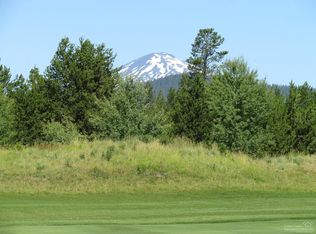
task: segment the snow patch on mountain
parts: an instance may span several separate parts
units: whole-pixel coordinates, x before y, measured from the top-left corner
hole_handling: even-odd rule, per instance
[[[162,78],[167,76],[172,75],[180,74],[188,72],[187,63],[184,62],[172,55],[167,53],[152,53],[132,61],[121,68],[120,74],[124,77],[131,77],[134,79],[144,81],[149,81]]]

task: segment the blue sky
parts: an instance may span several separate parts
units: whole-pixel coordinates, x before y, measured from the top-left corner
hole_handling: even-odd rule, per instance
[[[315,73],[316,65],[316,1],[310,0],[278,0],[257,1],[253,0],[224,0],[220,1],[202,0],[161,0],[157,1],[141,0],[90,0],[84,1],[76,0],[56,0],[52,1],[34,0],[0,0],[0,53],[1,63],[11,68],[12,74],[21,73],[27,75],[32,66],[38,66],[42,72],[49,63],[61,38],[68,36],[72,42],[78,43],[80,37],[88,38],[94,43],[105,43],[107,47],[112,48],[117,55],[115,65],[121,65],[146,54],[154,52],[168,52],[183,60],[189,57],[192,43],[197,33],[200,28],[212,27],[224,37],[225,41],[222,48],[229,51],[229,58],[243,56],[251,68],[258,69],[260,79],[266,78],[269,83],[288,84],[292,79],[297,85],[307,81],[316,88],[316,77]]]

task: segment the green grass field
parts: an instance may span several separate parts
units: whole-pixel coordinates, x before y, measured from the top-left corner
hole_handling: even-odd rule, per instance
[[[142,194],[88,195],[16,195],[8,194],[0,196],[0,234],[68,233],[195,233],[301,233],[314,233],[314,225],[316,221],[316,193],[286,193],[244,192],[205,192],[170,194],[158,193]]]
[[[126,141],[116,142],[109,141],[79,142],[64,146],[46,145],[31,147],[18,147],[10,149],[0,149],[0,234],[73,233],[222,233],[316,233],[316,159],[314,155],[309,156],[292,154],[281,157],[254,159],[242,154],[231,153],[223,154],[214,148],[208,148],[181,140],[177,140],[172,144],[164,146],[155,141],[147,144],[131,139]]]

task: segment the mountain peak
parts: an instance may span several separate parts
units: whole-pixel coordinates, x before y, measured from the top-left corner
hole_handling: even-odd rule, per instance
[[[134,60],[127,64],[123,66],[120,72],[123,77],[127,77],[129,76],[137,80],[148,81],[162,78],[171,75],[181,74],[188,71],[187,64],[169,53],[161,52],[159,53],[152,53],[139,58]]]

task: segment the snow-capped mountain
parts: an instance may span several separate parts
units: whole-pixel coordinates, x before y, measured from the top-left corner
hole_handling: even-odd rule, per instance
[[[129,63],[123,66],[120,72],[123,77],[131,77],[138,80],[145,81],[149,81],[165,77],[171,75],[181,74],[187,72],[188,73],[187,64],[179,59],[170,54],[166,53],[153,53],[144,56],[132,61]]]

